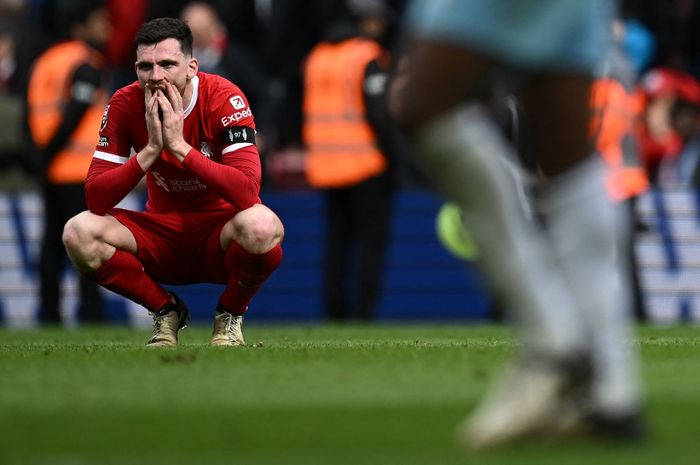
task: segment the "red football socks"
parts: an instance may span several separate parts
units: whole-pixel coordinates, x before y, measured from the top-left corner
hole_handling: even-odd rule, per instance
[[[227,251],[225,259],[226,267],[229,273],[229,281],[220,298],[220,305],[233,314],[240,314],[244,313],[253,297],[263,283],[280,264],[282,257],[282,248],[280,243],[264,254],[253,254],[247,251],[234,240]]]
[[[86,274],[86,276],[102,286],[143,306],[151,312],[156,312],[171,301],[171,296],[167,291],[155,283],[151,277],[145,272],[141,263],[133,254],[117,249],[112,257],[93,273]]]

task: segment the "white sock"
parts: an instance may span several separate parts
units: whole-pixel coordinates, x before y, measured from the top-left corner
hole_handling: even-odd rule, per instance
[[[525,214],[518,175],[505,161],[514,154],[509,145],[483,108],[473,105],[455,110],[433,121],[417,135],[418,151],[414,155],[416,165],[427,175],[436,189],[461,206],[464,213],[466,227],[473,235],[479,250],[482,269],[492,288],[513,315],[526,352],[557,357],[577,352],[584,344],[575,306],[559,273],[552,253],[547,249],[541,229]]]
[[[628,282],[625,267],[619,253],[622,236],[629,224],[628,213],[623,205],[615,205],[608,198],[603,182],[604,162],[597,156],[546,183],[537,196],[538,211],[544,215],[546,225],[562,269],[578,305],[587,330],[594,369],[593,404],[608,413],[626,413],[638,407],[639,398],[638,365],[636,350],[633,346]]]

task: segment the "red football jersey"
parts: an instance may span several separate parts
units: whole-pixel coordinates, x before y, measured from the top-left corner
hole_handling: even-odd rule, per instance
[[[220,76],[200,72],[192,80],[193,96],[185,112],[183,132],[185,140],[194,148],[181,163],[165,149],[146,173],[148,194],[147,210],[160,212],[217,210],[234,207],[241,209],[249,207],[248,203],[259,201],[261,174],[259,155],[255,146],[255,127],[253,115],[247,100],[239,88]],[[128,163],[131,157],[147,146],[148,137],[145,115],[144,92],[137,81],[114,94],[105,110],[100,130],[100,135],[86,183],[86,189],[91,210],[101,213],[112,207],[133,187],[132,183],[140,177],[135,164],[118,176],[99,177]],[[106,185],[120,193],[116,196],[104,189],[90,189],[90,183]],[[112,197],[106,206],[104,200],[89,198],[100,194],[104,197]],[[242,196],[235,190],[246,190],[244,200],[238,201]]]

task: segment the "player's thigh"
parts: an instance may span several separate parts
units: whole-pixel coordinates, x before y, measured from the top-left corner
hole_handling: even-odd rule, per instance
[[[77,249],[85,247],[93,247],[95,243],[102,244],[133,252],[136,250],[136,242],[131,231],[111,215],[98,215],[94,214],[89,211],[83,211],[68,220],[64,227],[64,242]]]
[[[394,77],[389,94],[390,110],[393,117],[400,125],[408,129],[417,129],[420,125],[466,101],[476,99],[494,64],[489,58],[475,51],[451,44],[432,41],[428,39],[414,38],[406,45],[407,52],[401,59],[399,70]]]
[[[100,241],[110,245],[118,249],[130,252],[135,253],[137,249],[137,244],[133,233],[123,224],[111,215],[99,216],[95,215],[96,238]]]
[[[590,156],[593,150],[589,134],[591,78],[579,75],[548,74],[533,77],[521,89],[518,96],[521,112],[519,120],[520,150],[525,158],[535,164],[543,174],[549,177],[562,173]]]

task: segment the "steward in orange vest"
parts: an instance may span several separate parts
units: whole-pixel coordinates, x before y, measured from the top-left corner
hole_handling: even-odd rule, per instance
[[[383,37],[370,34],[388,24],[387,11],[359,11],[342,21],[333,24],[324,40],[312,49],[305,63],[302,135],[306,153],[305,172],[308,184],[322,191],[325,199],[324,276],[323,288],[325,313],[330,320],[372,320],[380,292],[385,253],[389,239],[394,190],[394,170],[391,161],[400,158],[397,153],[401,148],[398,133],[388,113],[386,101],[386,86],[389,68],[389,55],[379,41]]]
[[[354,37],[338,43],[322,42],[314,48],[308,58],[305,69],[303,139],[307,150],[306,165],[307,180],[311,186],[319,188],[335,188],[353,185],[387,170],[386,158],[379,149],[375,133],[367,119],[363,83],[366,69],[369,63],[382,57],[384,51],[379,44],[371,40],[359,37]]]
[[[612,200],[621,201],[642,194],[649,186],[648,177],[640,159],[635,133],[634,125],[639,123],[641,116],[641,106],[640,101],[634,90],[626,87],[617,79],[607,77],[597,79],[593,84],[591,96],[592,115],[591,128],[595,145],[608,166],[605,177],[606,188]]]
[[[51,47],[37,59],[30,77],[28,92],[28,120],[30,132],[34,142],[44,157],[49,182],[59,184],[83,182],[92,158],[97,140],[97,136],[107,100],[106,94],[99,87],[104,58],[99,52],[83,41],[71,40]]]
[[[643,117],[643,102],[637,89],[637,72],[619,44],[609,51],[600,76],[594,81],[591,91],[591,117],[589,131],[595,148],[607,164],[605,181],[609,196],[614,201],[622,201],[637,197],[649,188],[649,177],[642,161],[638,129]]]
[[[610,199],[623,205],[623,214],[628,215],[628,228],[622,231],[620,257],[627,272],[629,294],[632,311],[638,320],[642,321],[646,319],[646,304],[638,270],[639,266],[635,246],[635,238],[640,228],[640,224],[636,209],[636,198],[647,190],[650,185],[648,173],[642,161],[638,128],[642,123],[643,113],[643,102],[637,89],[636,73],[628,59],[618,47],[614,47],[610,52],[605,64],[605,74],[594,81],[591,91],[591,110],[590,133],[594,146],[606,163],[605,183]]]
[[[57,3],[56,22],[66,29],[68,40],[55,44],[37,58],[30,74],[27,96],[27,121],[31,136],[45,169],[43,174],[44,230],[39,266],[40,290],[40,322],[52,324],[60,323],[62,318],[59,310],[62,272],[67,262],[62,241],[63,227],[68,219],[86,209],[84,182],[96,145],[108,144],[108,141],[98,141],[107,97],[101,86],[104,59],[99,50],[106,42],[112,29],[104,2],[92,0],[63,0]],[[104,319],[102,298],[98,286],[80,275],[78,318],[82,321],[96,322]]]

